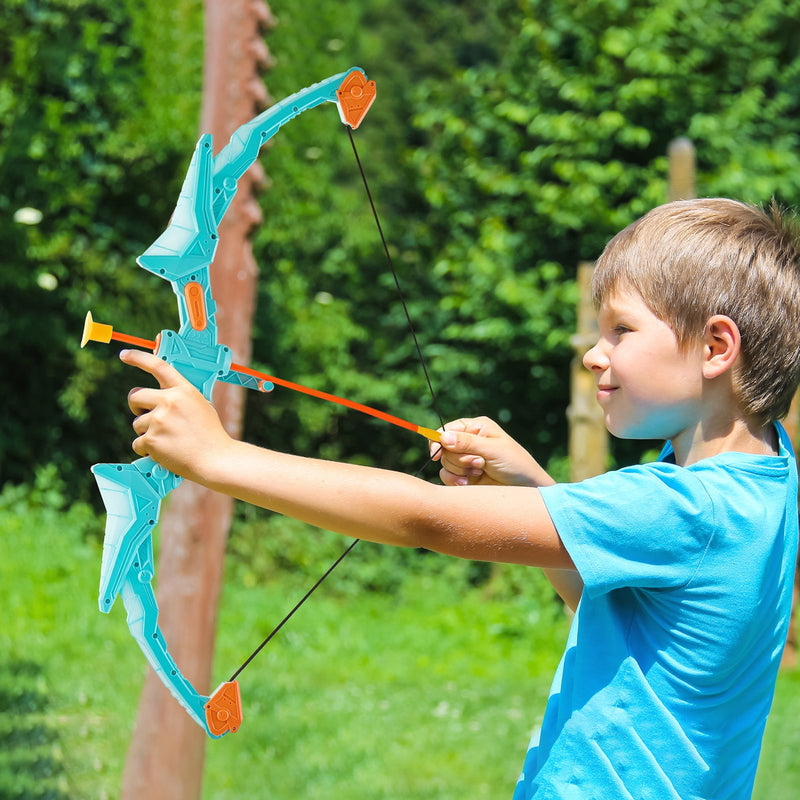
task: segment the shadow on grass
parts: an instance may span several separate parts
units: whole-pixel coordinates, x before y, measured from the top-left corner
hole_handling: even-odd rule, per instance
[[[6,800],[67,800],[68,796],[62,787],[66,784],[66,775],[61,757],[58,736],[47,720],[48,693],[41,669],[35,662],[23,660],[0,661],[0,797]]]

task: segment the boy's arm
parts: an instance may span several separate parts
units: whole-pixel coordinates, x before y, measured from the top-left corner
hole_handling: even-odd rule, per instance
[[[543,571],[551,584],[562,600],[572,612],[576,611],[582,596],[584,585],[583,581],[580,575],[574,567],[570,569],[563,569],[543,568]]]
[[[128,401],[136,417],[133,426],[138,436],[132,447],[139,455],[149,455],[172,471],[218,491],[332,531],[385,544],[424,548],[469,559],[525,564],[558,569],[572,569],[572,562],[557,534],[539,492],[527,486],[468,486],[457,492],[396,472],[306,458],[275,452],[234,440],[225,432],[213,407],[172,367],[149,353],[128,350],[121,355],[122,360],[155,376],[161,389],[133,389]]]
[[[440,477],[445,485],[465,487],[471,485],[519,486],[538,487],[551,485],[555,482],[530,454],[514,440],[495,422],[485,417],[470,419],[461,419],[448,424],[442,438],[443,451],[437,453],[432,445],[432,453],[441,463]],[[560,597],[573,611],[577,608],[583,589],[583,580],[572,564],[568,569],[544,569],[545,574]]]

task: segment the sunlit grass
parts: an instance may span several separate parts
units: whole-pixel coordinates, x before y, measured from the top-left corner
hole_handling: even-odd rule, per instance
[[[222,800],[229,798],[403,800],[510,797],[532,728],[541,721],[549,685],[567,631],[562,614],[540,604],[541,590],[535,570],[515,573],[514,585],[530,580],[530,590],[497,600],[485,587],[468,588],[447,571],[415,571],[413,565],[394,594],[338,592],[336,583],[324,586],[240,676],[245,715],[240,731],[207,745],[204,799]],[[81,536],[88,523],[84,510],[61,512],[0,508],[0,602],[5,622],[0,628],[0,797],[116,798],[146,664],[127,629],[121,608],[107,617],[98,612],[96,598],[101,548]],[[220,614],[215,679],[226,680],[307,587],[294,575],[279,576],[261,585],[244,585],[236,565],[230,565]],[[758,800],[794,800],[800,776],[800,670],[781,673],[754,797]]]
[[[271,798],[401,798],[496,797],[511,793],[532,727],[539,722],[567,624],[562,615],[527,598],[501,602],[454,580],[446,572],[409,576],[395,594],[339,594],[334,586],[322,588],[240,677],[246,718],[239,732],[207,745],[204,797]],[[0,709],[0,736],[24,753],[25,728],[36,727],[42,759],[21,760],[6,748],[0,758],[0,778],[20,787],[20,770],[46,769],[33,784],[66,798],[116,798],[146,664],[125,624],[122,608],[105,617],[96,609],[100,546],[81,538],[87,523],[83,510],[62,515],[45,509],[18,511],[0,509],[0,604],[7,616],[0,638],[5,684],[16,685],[18,664],[29,665],[37,701],[26,710],[11,691]],[[215,675],[225,680],[304,590],[292,575],[263,586],[243,586],[231,569],[221,609]],[[0,796],[13,790],[0,783]]]
[[[800,786],[800,670],[796,667],[782,672],[779,677],[772,709],[766,728],[762,753],[753,796],[754,800],[797,800]]]

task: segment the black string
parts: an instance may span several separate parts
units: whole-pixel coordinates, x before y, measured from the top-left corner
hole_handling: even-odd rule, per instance
[[[389,250],[363,167],[360,160],[351,128],[346,125],[353,151],[387,259],[416,349],[419,361],[423,370],[436,414],[443,428],[444,422],[439,409],[437,399],[421,349]],[[228,681],[232,683],[305,603],[317,589],[349,554],[361,540],[356,538],[328,568],[306,593],[273,629],[262,642],[233,674]],[[416,472],[413,477],[419,477],[430,462],[431,463],[441,450],[441,446]]]
[[[436,414],[442,427],[444,427],[444,421],[438,406],[438,402],[421,349],[401,287],[398,276],[393,263],[380,221],[369,187],[367,179],[358,154],[351,128],[346,126],[354,154],[370,205],[388,263],[390,267],[407,322],[427,384],[432,400]]]
[[[326,571],[289,612],[230,678],[229,682],[233,682],[236,678],[248,665],[301,607],[328,576],[358,543],[361,539],[355,539],[348,547],[331,565]]]

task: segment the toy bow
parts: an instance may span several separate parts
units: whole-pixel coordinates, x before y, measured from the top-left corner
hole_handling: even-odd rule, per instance
[[[217,342],[216,306],[211,293],[209,270],[218,242],[218,227],[237,190],[239,180],[256,159],[262,146],[287,122],[304,111],[328,101],[336,103],[343,123],[357,129],[375,98],[375,84],[358,68],[353,68],[295,93],[240,127],[215,158],[212,152],[212,135],[204,134],[198,141],[170,225],[137,260],[141,267],[169,281],[177,298],[180,323],[179,331],[162,330],[155,342],[155,354],[173,366],[210,401],[214,383],[219,380],[258,390],[272,389],[271,384],[232,364],[231,349]],[[158,606],[152,586],[154,567],[152,536],[164,497],[183,480],[147,457],[125,464],[97,464],[91,467],[107,511],[99,594],[100,611],[108,614],[119,594],[127,611],[129,629],[160,679],[187,712],[213,739],[237,730],[242,718],[238,681],[223,682],[209,697],[199,694],[173,661],[158,623]],[[106,333],[111,338],[110,326],[100,326],[88,316],[83,344]]]

